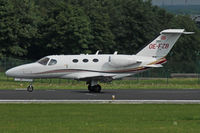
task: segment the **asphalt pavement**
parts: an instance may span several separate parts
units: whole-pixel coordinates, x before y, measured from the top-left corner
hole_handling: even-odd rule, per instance
[[[86,90],[35,90],[32,92],[28,92],[25,90],[0,90],[0,100],[112,100],[114,95],[116,101],[117,100],[200,100],[200,90],[196,89],[181,89],[177,90],[163,89],[145,89],[147,90],[141,89],[111,89],[109,90],[104,90],[103,89],[101,93],[90,93]]]

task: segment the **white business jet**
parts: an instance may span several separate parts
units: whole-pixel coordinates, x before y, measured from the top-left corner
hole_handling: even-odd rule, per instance
[[[169,52],[172,48],[175,43],[182,34],[191,34],[194,32],[184,32],[184,29],[168,29],[162,31],[159,36],[144,48],[135,55],[125,55],[117,54],[117,51],[113,54],[102,54],[98,55],[99,51],[95,54],[87,55],[89,54],[73,55],[55,55],[47,56],[33,63],[18,66],[10,69],[6,71],[6,76],[14,77],[16,81],[32,81],[37,78],[64,78],[86,81],[88,85],[88,90],[91,92],[101,92],[101,87],[97,82],[109,82],[115,79],[123,78],[124,77],[131,76],[137,73],[142,72],[148,69],[161,67],[167,61],[165,57]],[[32,83],[27,87],[27,91],[32,92],[33,88]]]

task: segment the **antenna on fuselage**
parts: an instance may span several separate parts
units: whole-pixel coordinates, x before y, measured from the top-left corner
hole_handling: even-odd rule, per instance
[[[94,55],[98,55],[101,50],[97,50],[96,54]]]
[[[113,55],[117,55],[118,51],[115,51]]]

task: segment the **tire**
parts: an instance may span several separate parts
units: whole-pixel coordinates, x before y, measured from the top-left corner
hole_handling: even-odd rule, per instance
[[[32,92],[33,90],[33,86],[31,85],[30,84],[27,88],[28,93],[29,92]]]
[[[88,85],[88,89],[90,93],[91,92],[100,93],[101,91],[101,86],[98,84],[94,86]]]
[[[93,88],[92,90],[93,87],[90,85],[88,85],[88,90],[89,92],[93,92]]]
[[[98,84],[94,86],[94,92],[99,93],[101,92],[101,86]]]

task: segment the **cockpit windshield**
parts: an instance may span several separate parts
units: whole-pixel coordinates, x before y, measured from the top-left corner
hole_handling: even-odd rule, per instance
[[[43,58],[38,61],[37,62],[43,65],[46,65],[48,62],[50,58],[44,57],[46,58]]]
[[[53,59],[51,59],[48,65],[55,65],[57,62],[57,60]]]

